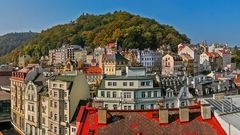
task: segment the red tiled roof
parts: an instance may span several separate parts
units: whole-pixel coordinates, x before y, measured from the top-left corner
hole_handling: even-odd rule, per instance
[[[162,125],[159,124],[159,118],[152,118],[153,114],[158,114],[158,110],[142,110],[128,111],[130,110],[122,111],[118,110],[112,111],[108,111],[108,113],[119,118],[119,120],[110,122],[106,125],[98,125],[98,116],[97,111],[91,108],[88,110],[87,106],[86,108],[87,114],[85,113],[84,121],[81,121],[78,127],[77,135],[83,134],[84,135],[88,135],[90,130],[94,132],[93,135],[102,134],[120,134],[118,133],[125,134],[136,134],[140,133],[145,134],[182,134],[201,134],[222,135],[226,135],[225,131],[224,131],[219,123],[216,118],[212,114],[212,118],[209,120],[203,120],[200,114],[200,107],[193,109],[189,108],[191,113],[190,118],[190,122],[185,123],[181,123],[178,117],[178,109],[174,109],[168,110],[174,115],[170,115],[170,123]]]
[[[215,56],[217,55],[212,52],[207,52],[205,53],[209,56],[208,57],[213,58],[217,57]]]
[[[182,45],[178,47],[179,52],[180,51],[186,47],[183,45]]]
[[[107,46],[111,48],[113,48],[117,45],[114,43],[109,43]]]
[[[236,77],[238,78],[234,79],[234,83],[235,83],[237,87],[240,87],[240,77]]]
[[[84,68],[84,73],[87,74],[102,74],[102,69],[100,67],[96,66],[92,66]]]

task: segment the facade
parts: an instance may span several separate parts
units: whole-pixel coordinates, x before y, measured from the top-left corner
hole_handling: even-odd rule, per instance
[[[200,63],[200,55],[199,48],[196,47],[196,46],[189,44],[190,45],[179,44],[178,47],[178,55],[189,55],[193,61],[193,65],[194,75],[196,75],[200,73],[201,72]]]
[[[31,57],[28,55],[22,55],[24,56],[20,56],[18,59],[18,66],[20,67],[24,67],[28,65],[29,63],[29,61]]]
[[[11,96],[9,92],[4,91],[0,90],[0,122],[6,122],[10,120],[11,112]]]
[[[155,86],[154,79],[154,77],[146,75],[146,71],[144,67],[126,67],[126,75],[122,75],[120,74],[113,77],[107,77],[103,79],[99,89],[97,97],[95,98],[95,102],[100,102],[105,107],[111,110],[124,110],[145,109],[154,109],[158,107],[157,104],[159,99],[161,99],[161,91],[160,87]]]
[[[202,70],[205,71],[217,70],[222,69],[223,65],[222,64],[222,57],[219,56],[219,54],[212,52],[205,52],[201,54],[200,57],[200,63],[202,67]]]
[[[25,95],[26,83],[27,81],[32,80],[37,76],[39,69],[38,65],[30,65],[18,71],[13,72],[11,78],[10,77],[11,83],[11,120],[12,124],[17,131],[22,134],[24,134],[25,126]]]
[[[86,77],[90,90],[90,96],[92,97],[96,97],[98,87],[100,86],[101,81],[103,77],[103,73],[101,68],[96,66],[92,66],[84,68],[84,73]]]
[[[71,134],[75,134],[76,130],[69,125],[75,124],[73,120],[75,116],[74,115],[76,110],[79,106],[79,104],[82,100],[86,100],[90,97],[88,85],[84,75],[82,74],[78,74],[80,75],[72,76],[57,76],[54,80],[50,80],[48,84],[48,96],[49,94],[48,101],[48,112],[49,116],[48,123],[48,134],[51,135],[60,135],[65,134],[69,135]]]
[[[79,56],[79,52],[81,47],[77,45],[72,45],[68,46],[64,45],[62,47],[57,49],[49,50],[49,65],[56,65],[60,64],[64,65],[66,61],[67,60],[69,59],[73,61],[73,60],[77,60],[77,59],[75,55]]]
[[[163,56],[162,61],[162,75],[183,75],[183,63],[182,59],[179,55],[175,54],[165,54],[167,55]]]
[[[218,53],[222,58],[222,62],[224,70],[225,69],[231,69],[231,54],[230,50],[217,50],[216,53]]]
[[[124,57],[118,52],[117,53],[107,54],[104,56],[104,61],[103,59],[104,63],[103,64],[104,74],[109,75],[115,75],[117,70],[122,70],[124,73],[125,68],[128,64],[128,60]]]
[[[161,61],[161,57],[162,57],[161,53],[157,50],[156,51],[148,49],[143,49],[145,50],[138,50],[137,61],[139,63],[143,66],[147,68],[145,69],[150,72],[152,71],[154,66],[160,66],[161,64],[160,65]]]

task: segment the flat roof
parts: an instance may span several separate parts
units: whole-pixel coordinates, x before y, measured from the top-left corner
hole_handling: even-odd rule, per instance
[[[0,101],[11,100],[11,96],[10,93],[9,93],[5,91],[1,91],[0,89]]]
[[[236,128],[240,130],[240,124],[239,126],[240,116],[240,96],[238,95],[236,96],[228,96],[224,99],[219,100],[211,99],[206,99],[206,100],[212,107],[214,111],[215,112],[225,121],[231,124]],[[231,108],[231,98],[232,100],[232,111]],[[222,108],[224,108],[224,111],[222,111]]]

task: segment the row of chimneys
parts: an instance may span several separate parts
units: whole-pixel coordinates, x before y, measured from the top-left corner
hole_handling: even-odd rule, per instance
[[[203,120],[211,119],[211,106],[208,104],[204,104],[202,105],[201,106],[201,115]],[[189,108],[187,107],[182,107],[180,108],[179,109],[179,114],[180,122],[189,122],[189,114],[190,116]],[[168,124],[169,122],[169,113],[168,109],[159,109],[159,120],[160,124]],[[98,109],[98,124],[107,124],[107,110],[105,109]]]

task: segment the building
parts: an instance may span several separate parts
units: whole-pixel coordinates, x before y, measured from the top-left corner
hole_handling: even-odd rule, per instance
[[[12,72],[12,75],[10,79],[11,81],[11,120],[12,124],[17,131],[22,134],[24,134],[25,128],[25,97],[26,83],[24,83],[34,79],[37,75],[40,69],[41,68],[37,65],[29,65],[20,70]]]
[[[148,48],[149,49],[139,50],[138,49],[137,62],[139,63],[143,66],[147,68],[145,69],[149,72],[151,72],[152,71],[154,66],[160,66],[161,60],[162,55],[161,54],[158,50],[151,50]]]
[[[81,46],[77,45],[73,45],[67,46],[69,45],[63,45],[62,47],[57,49],[49,50],[49,65],[56,65],[60,64],[64,65],[66,61],[66,60],[70,59],[71,61],[76,60],[77,60],[77,56],[81,54],[79,54],[80,52]]]
[[[239,107],[240,105],[239,101],[240,99],[239,95],[226,96],[222,93],[217,94],[213,95],[213,98],[208,99],[204,99],[203,102],[205,102],[211,105],[212,109],[213,107],[212,111],[216,118],[217,119],[224,130],[226,134],[231,135],[238,135],[240,132],[240,127],[239,123],[240,117],[240,111]]]
[[[99,108],[91,107],[88,103],[87,106],[83,106],[81,107],[76,120],[78,126],[77,131],[77,135],[86,134],[96,135],[99,134],[103,135],[114,134],[129,134],[140,135],[142,134],[151,135],[155,134],[160,135],[164,135],[168,134],[172,135],[183,134],[201,134],[222,135],[226,135],[226,132],[220,124],[215,115],[211,115],[211,109],[209,105],[193,106],[188,108],[172,109],[165,109],[143,110],[106,110],[103,108]]]
[[[109,75],[115,75],[117,70],[122,70],[124,73],[125,68],[128,64],[128,60],[124,57],[118,52],[117,53],[107,54],[104,56],[103,61],[103,66],[104,74]]]
[[[200,53],[199,48],[198,48],[195,46],[191,44],[179,44],[178,47],[178,55],[189,55],[187,56],[192,58],[187,58],[193,60],[193,72],[194,70],[193,74],[196,75],[200,73],[201,72],[200,63]],[[188,62],[190,62],[189,60]]]
[[[92,66],[84,68],[84,70],[83,70],[87,80],[90,90],[90,96],[92,97],[96,97],[98,87],[100,86],[101,81],[103,77],[103,73],[101,68],[96,66]]]
[[[181,56],[180,56],[176,54],[165,54],[167,55],[163,56],[162,61],[162,75],[183,75],[183,62]]]
[[[46,101],[39,95],[42,93],[46,93],[48,88],[47,85],[47,83],[48,77],[44,76],[40,72],[34,80],[31,80],[26,83],[25,94],[25,112],[24,110],[25,116],[25,134],[30,135],[47,135],[48,128],[47,122],[48,118],[44,117],[44,115],[47,115],[48,116],[46,108],[44,105]]]
[[[109,109],[114,110],[121,110],[148,109],[152,109],[157,108],[158,101],[162,98],[162,95],[161,90],[157,83],[155,83],[155,77],[153,76],[147,76],[146,73],[145,67],[126,67],[126,75],[123,75],[121,71],[120,71],[115,75],[117,76],[108,76],[102,80],[100,87],[98,90],[97,97],[93,100],[100,103],[102,107],[103,106]]]
[[[8,92],[7,92],[0,90],[0,123],[3,122],[9,122],[11,118],[10,119],[11,115],[11,94]]]
[[[222,59],[219,55],[219,54],[212,52],[205,52],[201,54],[200,57],[200,63],[202,68],[202,72],[203,71],[219,70],[222,69],[223,65],[222,64]]]
[[[225,69],[231,69],[231,54],[230,50],[217,50],[216,53],[218,53],[222,58],[222,62],[224,70]]]
[[[20,67],[24,67],[28,65],[29,64],[29,60],[32,58],[28,55],[22,55],[24,56],[19,56],[18,61],[18,66]]]
[[[87,100],[90,96],[88,85],[84,75],[83,74],[79,74],[75,76],[64,75],[58,76],[54,79],[53,80],[49,80],[48,87],[48,93],[49,97],[48,98],[48,112],[49,116],[48,123],[49,127],[48,128],[48,135],[58,135],[65,134],[69,135],[76,134],[76,127],[74,126],[70,126],[75,124],[73,120],[77,108],[79,108],[79,103],[83,100]]]

